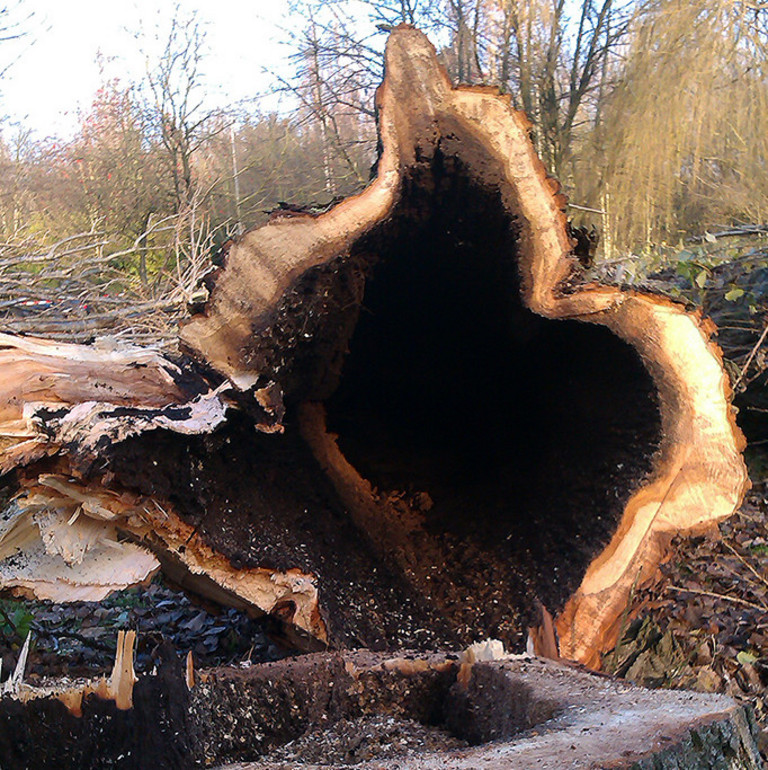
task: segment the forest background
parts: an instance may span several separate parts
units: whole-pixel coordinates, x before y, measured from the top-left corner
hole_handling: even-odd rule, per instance
[[[197,283],[227,240],[264,221],[270,211],[287,203],[322,207],[367,185],[377,150],[373,93],[382,76],[382,52],[390,26],[406,21],[429,34],[454,82],[495,85],[532,118],[534,145],[551,174],[559,179],[569,197],[568,218],[599,233],[598,263],[618,280],[630,281],[671,264],[695,288],[704,289],[716,263],[765,245],[768,206],[768,3],[756,0],[297,0],[291,8],[304,24],[284,33],[289,65],[274,69],[271,89],[289,95],[279,112],[259,108],[259,103],[211,109],[208,99],[206,20],[179,2],[161,46],[148,56],[145,76],[133,82],[106,77],[72,136],[40,138],[22,126],[4,123],[0,137],[0,312],[7,327],[69,336],[107,331],[146,341],[171,336],[178,314],[196,298]],[[23,0],[0,8],[0,39],[34,35],[35,18]],[[725,294],[735,301],[745,293],[734,284]],[[146,32],[136,28],[136,45],[142,51]],[[740,237],[738,243],[722,239],[728,231]]]

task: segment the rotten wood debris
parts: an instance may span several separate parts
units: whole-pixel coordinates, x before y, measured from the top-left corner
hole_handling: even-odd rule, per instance
[[[180,331],[185,360],[115,344],[74,345],[11,335],[0,335],[0,465],[8,494],[0,516],[0,586],[21,595],[58,600],[97,599],[163,571],[191,592],[279,617],[304,647],[435,648],[495,637],[522,651],[530,632],[536,648],[593,666],[616,639],[629,594],[653,574],[672,537],[706,530],[734,512],[748,485],[727,379],[708,321],[666,298],[582,281],[563,213],[565,201],[533,150],[528,120],[492,89],[452,87],[426,37],[403,25],[388,39],[385,79],[377,93],[381,151],[374,180],[363,192],[319,213],[277,218],[233,243],[224,265],[205,278],[208,300]]]

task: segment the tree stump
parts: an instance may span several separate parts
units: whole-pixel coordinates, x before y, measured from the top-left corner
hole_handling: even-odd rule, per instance
[[[171,651],[154,676],[142,676],[132,691],[132,709],[124,708],[92,692],[74,704],[55,692],[21,690],[20,700],[0,699],[0,753],[6,770],[34,767],[82,770],[110,767],[160,770],[214,765],[223,770],[241,770],[332,767],[371,770],[387,767],[415,770],[478,768],[510,770],[611,767],[629,770],[703,770],[758,770],[762,765],[754,743],[755,726],[748,712],[726,696],[661,690],[650,691],[543,660],[520,655],[479,661],[455,656],[382,655],[368,652],[318,653],[262,666],[210,670],[190,680]]]
[[[222,602],[275,614],[305,647],[431,648],[496,636],[518,651],[526,645],[594,666],[616,638],[629,593],[653,574],[671,536],[710,528],[737,509],[748,483],[726,375],[708,321],[666,298],[582,281],[563,211],[565,200],[533,151],[529,120],[493,89],[453,87],[424,35],[401,25],[387,42],[385,78],[376,95],[381,148],[374,179],[364,191],[323,213],[280,216],[240,238],[205,282],[211,296],[180,330],[185,359],[175,360],[135,348],[66,345],[7,335],[0,338],[0,465],[10,496],[0,520],[0,586],[18,593],[58,599],[98,598],[162,569],[184,587]]]

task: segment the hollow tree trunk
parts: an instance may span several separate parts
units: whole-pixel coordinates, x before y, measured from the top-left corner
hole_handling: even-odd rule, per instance
[[[97,598],[163,569],[183,585],[221,601],[277,614],[310,646],[427,647],[494,636],[519,649],[529,633],[539,649],[554,642],[546,621],[554,614],[560,655],[593,665],[615,639],[631,588],[652,575],[671,536],[706,529],[736,510],[747,485],[741,438],[729,404],[730,389],[707,321],[665,298],[580,281],[557,183],[548,177],[529,140],[530,123],[493,89],[452,87],[425,37],[409,27],[399,27],[388,41],[385,79],[377,94],[381,150],[375,178],[365,190],[322,214],[279,217],[236,241],[221,268],[207,278],[210,299],[182,328],[181,342],[192,359],[177,364],[147,351],[63,345],[6,336],[0,339],[1,468],[16,494],[0,520],[0,578],[5,588],[55,599]]]

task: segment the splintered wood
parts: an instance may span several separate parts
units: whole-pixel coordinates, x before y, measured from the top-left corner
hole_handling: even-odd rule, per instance
[[[735,511],[748,485],[726,374],[708,321],[668,299],[581,280],[563,212],[564,199],[533,150],[528,119],[492,89],[453,87],[425,36],[405,25],[392,32],[386,51],[386,76],[377,94],[381,150],[376,177],[363,192],[320,214],[280,218],[241,237],[206,283],[212,291],[204,309],[184,324],[180,341],[197,362],[173,363],[155,352],[103,342],[83,347],[0,334],[0,466],[12,495],[0,514],[0,587],[56,601],[96,598],[148,579],[160,566],[189,589],[221,601],[276,614],[309,644],[374,643],[394,648],[412,626],[412,640],[470,642],[497,630],[509,642],[521,642],[537,606],[542,625],[529,633],[537,651],[598,666],[601,652],[613,645],[631,589],[652,576],[672,536],[706,530]],[[506,371],[506,349],[538,361],[537,340],[555,340],[564,328],[578,340],[595,328],[594,344],[578,343],[585,352],[606,342],[631,352],[650,384],[641,395],[649,414],[660,414],[658,436],[640,441],[641,424],[615,461],[598,455],[584,484],[573,470],[574,488],[594,490],[578,499],[543,501],[514,496],[537,510],[536,525],[497,510],[476,510],[469,493],[459,504],[440,492],[473,472],[472,457],[492,444],[479,432],[454,468],[441,460],[451,442],[459,443],[451,419],[478,431],[497,418],[485,410],[496,372],[470,382],[465,361],[449,359],[459,333],[485,315],[484,291],[502,308],[513,308],[496,341],[503,351],[483,359]],[[401,298],[422,252],[438,241],[433,281],[454,270],[455,303],[463,313],[461,285],[480,286],[451,333],[426,338],[423,356],[439,354],[447,375],[430,380],[418,351],[403,357],[415,367],[398,375],[431,410],[440,402],[439,388],[464,387],[431,443],[412,450],[412,484],[393,463],[360,445],[378,440],[373,429],[356,444],[326,427],[325,408],[344,379],[350,355],[378,355],[355,347],[355,330],[365,323],[365,294],[411,240],[420,245],[388,286],[394,309],[414,300]],[[591,384],[580,385],[584,429],[575,438],[557,424],[541,448],[548,413],[531,419],[526,402],[515,405],[541,458],[556,471],[586,453],[591,418],[623,373],[606,358]],[[563,549],[543,565],[536,550],[556,516]],[[520,451],[475,488],[517,473],[525,482],[525,451]],[[589,544],[568,535],[594,515],[608,535]],[[130,669],[116,662],[118,706],[129,702]],[[505,606],[528,589],[528,617],[504,618]],[[447,202],[464,189],[481,191],[491,209],[473,214],[469,197]],[[576,554],[593,554],[575,578],[557,580]],[[643,471],[635,479],[620,474],[637,446]],[[515,553],[530,559],[513,581],[503,580]],[[568,382],[567,362],[553,362],[549,382]],[[634,409],[632,382],[615,411],[620,417]],[[460,508],[484,526],[482,539],[461,522]],[[358,466],[344,446],[377,455]],[[518,392],[496,397],[495,409],[508,410]],[[559,483],[542,480],[536,496],[544,499]],[[562,392],[555,388],[545,409],[559,410]],[[365,416],[385,432],[391,415]],[[453,245],[448,240],[454,218],[464,230]],[[503,594],[483,594],[482,584],[498,583]],[[487,610],[487,628],[474,627],[473,617]],[[570,454],[559,453],[559,440],[575,442]],[[446,243],[458,257],[439,262]],[[475,244],[470,260],[459,260],[471,241]],[[427,487],[442,472],[443,490]],[[428,230],[442,215],[447,226]],[[387,342],[381,328],[371,338]],[[540,583],[552,574],[551,591]],[[418,327],[403,340],[419,339]],[[525,368],[509,379],[525,380]]]
[[[125,711],[133,708],[133,689],[138,680],[134,668],[134,656],[136,640],[136,631],[118,631],[115,658],[111,674],[97,679],[74,681],[65,679],[53,685],[35,686],[24,682],[24,673],[29,647],[30,635],[28,635],[20,655],[15,671],[0,690],[0,695],[10,695],[15,699],[24,703],[40,699],[54,699],[60,701],[74,717],[82,717],[83,701],[90,695],[94,694],[104,701],[113,701],[118,710]]]

